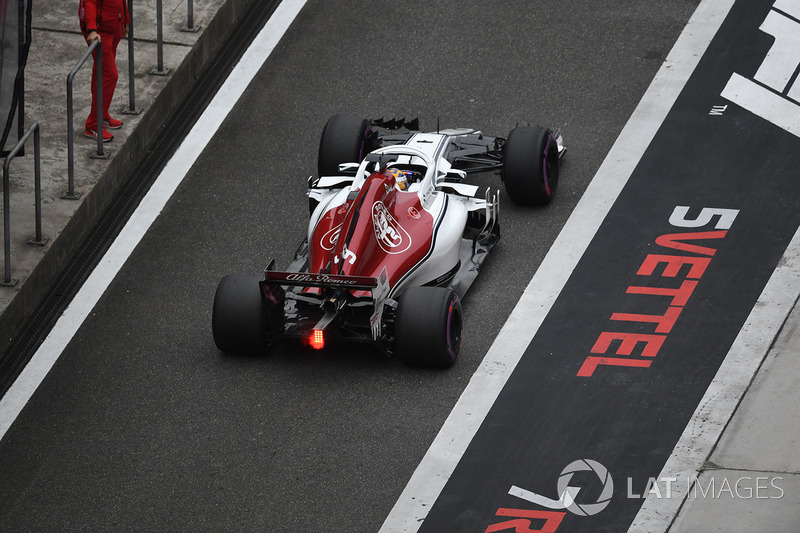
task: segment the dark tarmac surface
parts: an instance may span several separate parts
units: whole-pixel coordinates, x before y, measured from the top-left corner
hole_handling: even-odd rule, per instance
[[[0,523],[7,531],[55,529],[191,530],[200,529],[373,531],[377,530],[683,28],[698,2],[677,0],[656,5],[646,2],[581,2],[565,10],[562,3],[462,3],[309,2],[27,406],[0,444]],[[464,347],[459,363],[447,373],[410,369],[362,349],[311,355],[289,343],[263,360],[219,356],[210,337],[210,313],[214,287],[224,273],[260,271],[272,256],[286,266],[305,229],[305,178],[315,170],[317,142],[327,116],[342,112],[374,116],[420,116],[422,128],[472,126],[500,136],[520,122],[563,127],[568,152],[556,202],[539,212],[518,208],[501,196],[502,239],[466,299]],[[165,2],[165,65],[174,70],[167,78],[148,74],[156,62],[154,4],[135,2],[136,98],[145,113],[130,117],[109,146],[110,160],[89,160],[92,142],[79,136],[88,106],[88,91],[76,93],[76,189],[84,194],[79,202],[59,198],[66,188],[65,77],[84,49],[72,4],[42,0],[34,3],[33,42],[27,70],[27,120],[41,122],[44,232],[50,241],[44,249],[25,246],[32,230],[32,157],[14,162],[12,184],[12,277],[20,280],[15,288],[0,288],[3,335],[9,339],[97,216],[130,167],[146,153],[168,114],[248,3],[222,0],[194,3],[198,33],[183,33],[185,2]],[[786,359],[796,354],[796,312],[728,428],[773,435],[776,429],[752,424],[785,423],[786,448],[776,444],[767,457],[727,433],[711,460],[721,468],[779,471],[786,475],[786,499],[771,502],[795,517],[800,490],[795,462],[774,463],[788,451],[800,425],[759,411],[780,377],[784,396],[795,388]],[[673,530],[697,531],[743,512],[740,508],[720,510],[695,503]],[[126,107],[126,47],[119,47],[120,83],[114,107]],[[76,81],[76,88],[88,85],[88,67]],[[495,176],[482,176],[482,184],[500,184]]]

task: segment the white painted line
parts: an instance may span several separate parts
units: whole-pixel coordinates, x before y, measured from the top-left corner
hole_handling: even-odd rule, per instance
[[[305,4],[307,0],[284,0],[250,46],[200,118],[170,160],[119,235],[86,281],[31,360],[0,402],[0,438],[1,440],[116,275],[162,210],[197,158],[202,152]]]
[[[490,349],[382,526],[380,533],[417,532],[503,387],[586,249],[697,65],[735,0],[703,0],[693,15],[561,232]]]
[[[658,479],[673,478],[681,480],[673,485],[670,498],[656,498],[651,491],[646,498],[629,531],[653,533],[667,532],[693,487],[689,480],[696,480],[705,462],[711,455],[725,428],[779,333],[800,294],[800,231],[798,229],[749,316],[662,470]]]
[[[744,108],[795,135],[800,136],[800,108],[793,102],[734,72],[721,94],[724,98]]]
[[[558,500],[554,500],[546,497],[516,486],[512,486],[508,494],[535,504],[548,509],[565,509],[571,506],[575,501],[576,496],[582,488],[578,487],[567,486],[564,491],[560,496]]]

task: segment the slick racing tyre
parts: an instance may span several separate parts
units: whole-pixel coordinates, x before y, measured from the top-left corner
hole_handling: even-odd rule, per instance
[[[368,152],[367,139],[370,132],[370,126],[368,121],[360,117],[349,115],[335,115],[330,118],[323,129],[320,141],[318,159],[318,176],[325,176],[339,175],[339,165],[343,163],[361,162]]]
[[[403,362],[410,365],[442,368],[452,366],[458,355],[461,341],[462,319],[462,310],[460,300],[452,289],[440,287],[414,287],[406,290],[400,298],[395,323],[395,352]]]
[[[218,349],[225,353],[241,355],[260,355],[266,352],[268,335],[270,331],[270,309],[261,297],[259,282],[261,278],[255,275],[227,275],[220,282],[216,291],[213,307],[212,320],[213,337]]]
[[[548,203],[555,193],[558,184],[559,170],[559,159],[557,142],[552,132],[546,128],[530,126],[520,126],[511,131],[503,148],[502,176],[507,194],[516,205],[543,205]]]

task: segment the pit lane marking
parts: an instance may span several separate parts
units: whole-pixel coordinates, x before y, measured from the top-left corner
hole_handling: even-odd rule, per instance
[[[578,204],[470,381],[380,529],[380,533],[417,532],[511,374],[612,206],[630,177],[733,5],[734,0],[703,0],[693,15]],[[728,420],[729,412],[717,415]]]

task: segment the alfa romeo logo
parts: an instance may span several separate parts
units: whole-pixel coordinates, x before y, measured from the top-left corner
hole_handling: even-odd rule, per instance
[[[405,252],[411,246],[411,238],[407,231],[402,227],[392,215],[381,201],[373,203],[372,211],[373,229],[377,240],[382,249],[389,254],[397,254]]]

